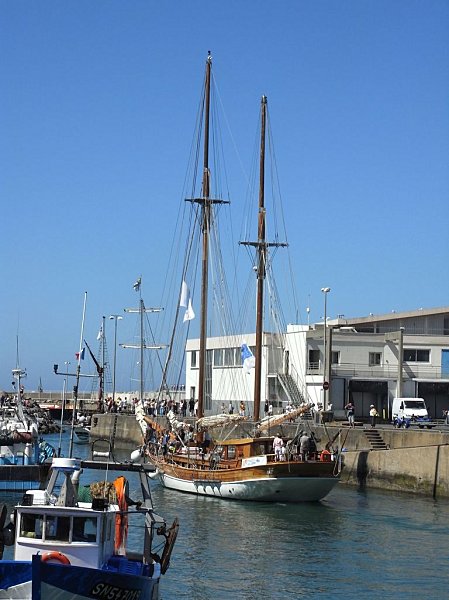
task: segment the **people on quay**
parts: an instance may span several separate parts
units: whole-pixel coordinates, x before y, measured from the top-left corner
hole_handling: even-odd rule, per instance
[[[308,459],[310,450],[310,438],[305,431],[301,431],[300,442],[300,455],[302,460],[305,461]]]
[[[190,398],[189,403],[189,416],[192,417],[194,416],[195,402],[194,398]]]
[[[282,438],[278,432],[274,437],[273,442],[273,449],[275,456],[275,461],[280,461],[284,459],[284,443]]]
[[[370,405],[370,413],[369,411],[370,416],[371,428],[375,428],[376,424],[376,420],[379,415],[374,405],[372,405],[374,404]]]
[[[266,417],[268,414],[269,408],[269,404],[268,400],[266,400],[264,406],[264,413]]]
[[[241,401],[239,407],[239,415],[241,416],[245,416],[245,405],[244,401]]]
[[[232,415],[234,412],[234,407],[232,401],[230,401],[229,404],[229,408],[228,410],[230,415]]]
[[[272,417],[271,416],[273,415],[273,407],[272,403],[270,403],[268,409],[268,416]]]
[[[350,427],[354,428],[355,424],[354,422],[355,408],[354,404],[350,401],[344,408],[345,408],[347,414],[348,422],[348,423]]]
[[[186,417],[187,415],[187,401],[184,397],[184,399],[181,406],[181,411],[182,417]]]

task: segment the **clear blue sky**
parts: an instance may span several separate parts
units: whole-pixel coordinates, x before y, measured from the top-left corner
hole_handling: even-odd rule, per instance
[[[328,315],[360,316],[449,304],[449,3],[444,0],[292,0],[224,1],[80,0],[1,0],[0,7],[0,188],[2,212],[0,344],[0,388],[9,389],[19,335],[21,364],[28,369],[27,389],[37,389],[40,376],[46,389],[59,389],[63,382],[52,374],[52,365],[73,359],[78,346],[84,290],[89,292],[85,336],[94,344],[101,318],[137,303],[131,284],[142,274],[146,304],[157,304],[184,179],[207,53],[211,49],[221,98],[242,164],[249,168],[260,94],[268,95],[290,245],[302,310],[310,304],[312,322],[321,319],[323,298],[319,288],[329,285]],[[230,173],[233,201],[244,195],[242,172]],[[123,361],[117,386],[129,380]]]

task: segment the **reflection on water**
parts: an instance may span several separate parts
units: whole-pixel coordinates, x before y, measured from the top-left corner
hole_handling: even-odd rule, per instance
[[[353,600],[364,597],[370,600],[420,600],[427,598],[442,600],[447,598],[449,543],[447,532],[449,521],[449,503],[397,493],[385,493],[372,490],[362,491],[340,485],[322,503],[299,505],[237,502],[195,496],[164,489],[155,481],[151,484],[156,510],[170,522],[177,515],[180,520],[180,531],[173,553],[171,567],[163,579],[161,593],[163,600],[213,600],[300,599],[304,598]],[[140,487],[134,475],[129,474],[131,496],[137,496]],[[130,528],[130,539],[140,546],[141,529]],[[87,446],[75,446],[75,454],[82,458],[88,450]]]

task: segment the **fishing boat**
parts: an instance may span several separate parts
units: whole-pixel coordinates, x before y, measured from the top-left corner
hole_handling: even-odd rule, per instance
[[[22,397],[23,393],[22,386],[22,380],[26,375],[26,371],[17,366],[12,372],[13,376],[17,382],[17,393],[12,397],[3,394],[0,407],[0,491],[15,492],[21,492],[33,488],[38,488],[45,482],[49,469],[48,459],[54,455],[54,449],[47,443],[38,438],[38,424],[34,417],[24,407]]]
[[[160,578],[167,570],[178,530],[177,520],[169,527],[154,510],[149,485],[150,465],[91,460],[87,461],[71,458],[53,458],[48,485],[44,490],[29,490],[15,508],[13,521],[6,526],[6,505],[1,512],[0,535],[0,553],[2,557],[5,545],[14,545],[14,559],[0,561],[0,599],[15,598],[35,600],[105,598],[152,600],[159,598]],[[127,479],[123,476],[127,472],[136,472],[140,480],[142,499],[137,501],[129,497]],[[141,551],[128,547],[128,531],[134,524],[143,527]],[[101,480],[83,486],[80,474],[92,469],[100,469],[104,473]],[[113,470],[121,472],[118,478],[107,480]]]
[[[339,482],[341,462],[337,456],[333,456],[330,446],[319,451],[301,451],[302,437],[309,437],[300,428],[292,439],[270,435],[272,428],[280,425],[283,420],[290,420],[311,408],[306,402],[287,415],[274,417],[270,432],[269,421],[260,421],[259,414],[262,397],[262,366],[264,282],[266,275],[269,248],[287,246],[281,242],[267,242],[265,238],[265,222],[266,210],[264,200],[265,146],[267,111],[267,99],[263,95],[261,103],[258,228],[257,241],[240,242],[256,250],[254,267],[257,277],[256,342],[254,355],[246,345],[242,345],[242,360],[246,354],[255,370],[254,403],[254,419],[256,426],[253,432],[242,437],[212,436],[216,420],[221,428],[227,419],[232,420],[230,415],[204,417],[206,393],[206,379],[211,377],[210,350],[208,364],[206,351],[207,339],[208,255],[210,229],[214,221],[213,206],[224,202],[211,197],[209,160],[208,156],[211,71],[212,60],[209,54],[206,64],[205,89],[203,97],[204,107],[204,155],[202,187],[200,197],[193,200],[201,209],[201,214],[196,216],[202,231],[202,251],[201,306],[197,422],[196,439],[185,441],[185,427],[169,415],[171,434],[158,444],[150,443],[146,447],[149,459],[157,468],[158,476],[163,486],[171,489],[203,495],[242,500],[296,502],[321,500]],[[186,318],[191,307],[184,298],[179,304],[187,307]],[[277,453],[273,445],[275,441],[285,452]]]
[[[75,425],[73,432],[74,444],[84,445],[89,443],[90,439],[90,428],[86,426],[80,425]]]

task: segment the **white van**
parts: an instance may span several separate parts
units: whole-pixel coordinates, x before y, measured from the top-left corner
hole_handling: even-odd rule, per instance
[[[413,417],[419,419],[428,419],[429,417],[424,398],[394,398],[392,406],[392,417],[393,421],[396,419],[410,419]]]

